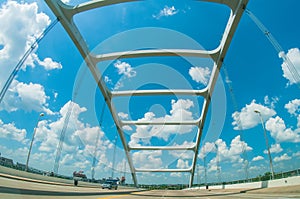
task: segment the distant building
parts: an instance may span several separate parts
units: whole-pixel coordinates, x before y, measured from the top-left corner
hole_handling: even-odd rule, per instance
[[[27,165],[17,162],[16,167],[16,169],[21,170],[25,170],[26,166]]]
[[[4,157],[0,157],[0,165],[8,167],[13,167],[14,166],[13,161],[14,160],[10,159]]]

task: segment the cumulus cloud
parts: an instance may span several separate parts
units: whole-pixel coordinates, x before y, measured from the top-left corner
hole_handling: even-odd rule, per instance
[[[120,75],[124,75],[129,78],[137,76],[136,75],[136,71],[132,68],[130,64],[125,62],[121,62],[119,59],[116,63],[114,63],[115,68],[117,68],[119,76]]]
[[[291,155],[294,157],[300,157],[300,151],[296,152]]]
[[[134,152],[132,156],[132,159],[134,164],[136,168],[151,169],[158,169],[162,167],[162,161],[161,157],[162,155],[162,151],[158,150],[156,151],[144,151]]]
[[[254,111],[256,110],[260,112],[263,119],[265,121],[276,114],[275,110],[269,108],[260,104],[257,104],[255,100],[254,100],[249,104],[248,104],[239,112],[234,112],[232,115],[233,120],[232,125],[233,125],[235,130],[244,129],[248,129],[254,127],[259,124],[261,123],[260,118]]]
[[[101,173],[107,170],[112,165],[111,160],[108,155],[112,150],[112,142],[106,138],[104,133],[99,126],[93,126],[82,121],[81,115],[87,111],[86,107],[81,107],[76,103],[69,101],[64,105],[56,115],[46,117],[42,117],[37,126],[33,150],[32,149],[30,164],[40,169],[52,170],[58,145],[62,131],[66,127],[65,133],[59,166],[59,172],[70,175],[75,170],[81,169],[88,172],[90,171],[92,157],[95,155],[97,161],[96,168]],[[0,119],[0,138],[18,141],[19,143],[14,146],[14,150],[11,150],[6,143],[0,146],[1,152],[16,161],[23,163],[27,156],[29,139],[31,139],[32,134],[28,134],[25,129],[18,129],[15,124],[12,123],[6,124]],[[65,126],[65,122],[69,112],[70,114],[68,125]],[[98,146],[96,155],[94,152],[97,144]]]
[[[52,60],[53,59],[48,57],[46,58],[45,58],[42,62],[35,54],[36,60],[40,66],[43,66],[46,70],[61,69],[62,69],[62,65],[61,64],[56,62]]]
[[[248,146],[248,145],[244,140],[243,142],[238,134],[231,142],[229,148],[227,147],[225,142],[219,138],[216,142],[218,152],[221,158],[220,160],[224,159],[225,160],[229,160],[232,162],[239,161],[241,158],[242,153],[245,151],[249,151],[253,150],[252,147]],[[244,151],[243,150],[244,148]]]
[[[152,16],[155,17],[153,18],[160,19],[161,17],[165,17],[172,16],[178,13],[179,11],[173,6],[170,7],[166,6],[157,14]]]
[[[181,151],[173,150],[168,152],[170,153],[169,154],[176,158],[185,159],[191,159],[193,157],[194,153],[195,152],[188,150],[190,151],[183,150],[185,151]],[[193,147],[197,143],[193,142],[184,141],[184,143],[179,145],[180,144],[174,144],[174,146],[189,147]]]
[[[186,160],[186,161],[182,159],[178,159],[176,167],[180,169],[185,169],[190,167],[188,160]]]
[[[14,148],[10,146],[6,146],[3,144],[0,145],[1,156],[4,157],[8,157],[12,159],[13,159],[14,163],[18,162],[23,163],[25,159],[26,160],[28,153],[28,147],[26,147]]]
[[[12,71],[14,66],[16,66],[21,57],[23,56],[26,50],[30,48],[31,45],[35,40],[43,31],[50,23],[50,19],[46,14],[42,13],[38,13],[38,6],[36,2],[30,3],[21,3],[14,1],[8,1],[0,6],[0,31],[0,45],[4,47],[0,49],[0,88],[2,88],[5,82]],[[55,62],[50,58],[45,58],[42,62],[34,52],[28,58],[23,68],[25,70],[27,66],[35,67],[35,61],[39,63],[47,70],[61,68],[60,64]]]
[[[207,85],[210,77],[211,72],[209,68],[208,67],[202,68],[204,67],[191,67],[189,70],[189,74],[192,78],[192,79],[198,83],[200,83],[204,85]]]
[[[71,170],[80,168],[86,170],[90,171],[91,162],[91,158],[94,154],[95,148],[97,142],[98,148],[96,149],[102,152],[96,154],[96,159],[103,165],[108,165],[110,164],[107,159],[106,154],[111,144],[111,143],[105,136],[103,131],[97,126],[91,126],[90,124],[82,122],[79,118],[81,114],[87,111],[87,109],[73,102],[69,101],[63,106],[59,112],[58,119],[54,121],[46,120],[41,120],[39,123],[36,135],[36,146],[38,146],[39,151],[48,154],[55,154],[65,122],[67,116],[69,111],[71,111],[70,118],[65,132],[65,136],[63,144],[63,149],[61,155],[60,163],[60,167],[68,168]]]
[[[279,153],[283,151],[283,150],[280,144],[276,143],[277,144],[272,144],[270,148],[270,153]],[[267,154],[268,153],[267,150],[264,150],[264,153]]]
[[[214,152],[218,154],[218,157],[213,158],[209,163],[210,171],[215,170],[216,170],[217,166],[217,162],[228,162],[232,164],[233,166],[235,165],[239,165],[245,161],[242,157],[243,156],[243,152],[252,151],[253,149],[252,147],[248,146],[248,145],[245,141],[241,141],[241,139],[239,135],[237,136],[231,141],[230,146],[226,146],[228,145],[222,139],[218,139],[215,143],[216,147]]]
[[[289,52],[285,55],[289,60],[292,64],[288,64],[286,61],[283,62],[281,66],[283,71],[283,77],[284,77],[288,80],[290,85],[297,83],[299,83],[300,80],[297,78],[298,79],[293,78],[296,76],[296,77],[298,76],[294,74],[294,75],[290,72],[289,68],[291,68],[292,72],[295,73],[300,74],[300,52],[299,48],[293,48],[287,51]],[[280,52],[279,55],[280,59],[284,57],[284,52]]]
[[[291,101],[284,106],[291,115],[297,116],[300,110],[299,108],[300,106],[300,99],[295,99]]]
[[[274,162],[277,162],[289,160],[292,158],[286,154],[288,153],[286,153],[282,155],[274,158]]]
[[[264,102],[267,106],[268,105],[273,109],[274,109],[276,104],[279,100],[279,98],[278,97],[274,97],[270,98],[269,96],[265,96],[264,98]]]
[[[24,110],[28,112],[35,111],[40,112],[44,112],[50,115],[51,115],[55,114],[48,108],[48,104],[47,101],[50,97],[46,95],[43,85],[31,83],[27,84],[14,80],[11,85],[11,86],[6,93],[4,99],[0,105],[0,110],[7,110],[5,111],[11,112],[16,111],[20,109]]]
[[[135,132],[131,135],[131,139],[129,143],[130,146],[140,146],[142,142],[148,144],[152,136],[157,137],[162,139],[166,141],[168,140],[170,135],[175,134],[182,134],[189,133],[193,130],[193,126],[187,125],[182,126],[174,125],[138,125]],[[173,100],[171,101],[172,109],[170,110],[170,114],[168,114],[163,117],[157,118],[153,112],[149,112],[145,113],[143,118],[142,118],[137,121],[183,121],[192,120],[193,118],[192,112],[190,110],[194,105],[193,101],[189,100],[180,99],[177,101]]]
[[[0,138],[5,138],[9,140],[15,140],[22,143],[25,143],[29,140],[27,139],[26,138],[26,130],[24,129],[18,129],[15,125],[14,123],[10,123],[6,124],[0,119]]]
[[[128,114],[123,112],[119,112],[118,115],[121,119],[128,119]]]
[[[252,161],[257,161],[265,159],[261,156],[257,156],[253,158]]]
[[[112,80],[107,76],[104,76],[104,81],[108,84],[112,84]]]
[[[266,128],[269,132],[270,131],[271,136],[278,142],[292,142],[296,143],[300,142],[300,138],[299,131],[295,131],[290,128],[287,128],[283,119],[278,116],[274,117],[276,118],[270,118],[266,123]]]
[[[128,131],[132,131],[133,129],[131,126],[127,125],[126,125],[122,127],[123,130]]]
[[[205,146],[202,146],[199,154],[199,158],[203,159],[208,153],[216,151],[216,147],[215,143],[207,142],[203,145]]]

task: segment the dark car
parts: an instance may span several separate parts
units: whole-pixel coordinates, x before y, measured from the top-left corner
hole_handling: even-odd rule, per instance
[[[106,181],[101,185],[102,189],[108,188],[109,189],[113,189],[117,190],[118,186],[117,181],[109,180]]]

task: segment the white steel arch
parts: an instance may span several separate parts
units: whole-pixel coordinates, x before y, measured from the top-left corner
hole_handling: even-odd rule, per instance
[[[111,113],[124,148],[125,153],[127,158],[134,184],[138,187],[136,172],[190,172],[189,186],[191,187],[193,183],[196,164],[201,138],[206,117],[211,100],[212,93],[214,89],[219,73],[220,69],[234,33],[249,0],[199,0],[205,2],[222,4],[228,6],[231,10],[230,16],[227,23],[224,33],[219,45],[216,49],[210,51],[202,50],[180,49],[162,49],[140,50],[125,52],[119,52],[96,55],[91,54],[89,48],[73,19],[76,14],[98,8],[126,2],[132,2],[137,0],[94,0],[74,6],[65,5],[61,0],[45,0],[48,5],[59,20],[84,59],[100,89]],[[154,90],[140,90],[118,91],[110,91],[105,84],[100,72],[97,67],[97,63],[106,60],[112,60],[118,58],[150,57],[151,56],[186,56],[210,58],[214,61],[214,64],[211,77],[207,87],[201,90],[182,90],[178,89]],[[165,121],[161,122],[145,121],[124,121],[119,118],[113,105],[112,99],[121,96],[147,96],[177,95],[187,95],[202,96],[204,100],[200,116],[197,120],[189,121]],[[194,125],[198,126],[198,130],[195,145],[186,147],[180,146],[152,146],[130,147],[126,141],[122,127],[126,125],[163,125]],[[185,150],[194,152],[191,167],[186,169],[141,169],[135,168],[130,153],[133,150]]]

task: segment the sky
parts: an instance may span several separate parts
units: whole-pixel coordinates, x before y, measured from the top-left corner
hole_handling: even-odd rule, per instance
[[[194,183],[225,181],[246,179],[245,162],[248,161],[248,177],[255,177],[270,170],[263,129],[260,117],[254,110],[259,110],[266,131],[275,173],[298,169],[300,165],[300,100],[298,96],[300,79],[293,77],[300,73],[300,29],[298,24],[300,4],[297,0],[273,0],[257,1],[249,0],[247,8],[267,27],[269,34],[263,33],[249,16],[244,12],[226,55],[212,98],[201,141]],[[40,170],[53,171],[57,147],[69,113],[70,118],[67,126],[59,163],[59,174],[70,176],[73,171],[83,170],[90,179],[93,157],[96,157],[95,178],[125,175],[128,183],[133,183],[122,145],[110,112],[97,85],[80,54],[59,22],[42,40],[28,58],[11,84],[0,106],[0,154],[17,162],[25,164],[31,139],[36,126],[36,133],[30,158],[29,165]],[[157,1],[153,0],[120,4],[90,11],[75,16],[74,20],[93,54],[97,54],[142,49],[168,49],[168,48],[213,50],[218,46],[230,13],[229,9],[224,6],[194,1]],[[118,59],[100,62],[97,66],[108,89],[113,91],[152,89],[204,89],[208,84],[213,65],[212,59],[179,56]],[[1,0],[0,5],[0,87],[1,90],[13,69],[26,51],[47,26],[55,20],[55,16],[44,1],[21,0],[23,1]],[[123,120],[155,121],[176,120],[193,120],[199,118],[204,100],[200,97],[166,95],[150,97],[119,97],[112,100],[118,117]],[[194,144],[197,126],[132,126],[123,126],[126,140],[130,146],[162,146],[181,145],[190,146]],[[137,168],[187,168],[191,166],[193,152],[171,151],[131,151],[132,160]],[[143,184],[162,183],[188,183],[188,176],[184,173],[138,173],[138,182]],[[283,51],[278,52],[267,37],[270,33],[280,45]],[[74,5],[84,2],[83,0],[64,0],[66,4]],[[291,74],[290,67],[298,73]],[[207,170],[207,179],[205,179],[205,166]],[[42,112],[45,116],[39,117]]]

